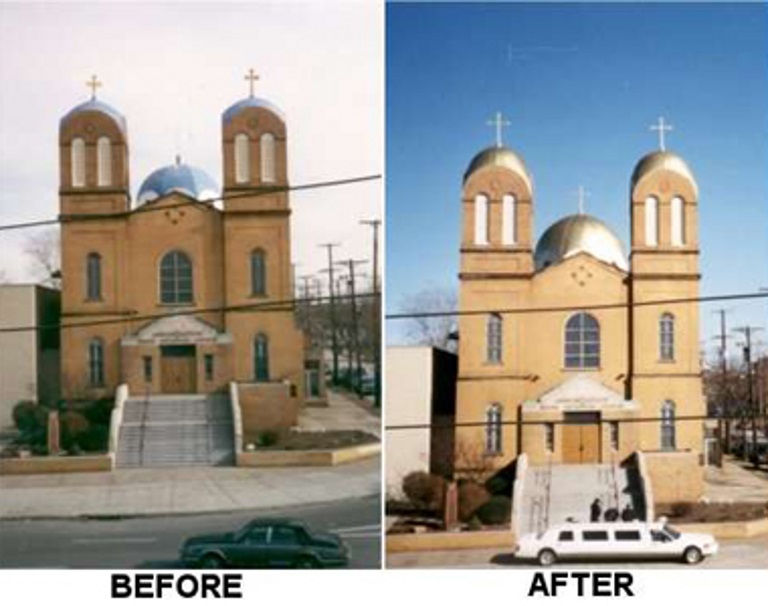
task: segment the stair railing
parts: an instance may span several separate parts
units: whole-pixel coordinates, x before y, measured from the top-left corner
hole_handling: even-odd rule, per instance
[[[619,498],[618,482],[616,472],[615,454],[611,452],[610,459],[611,459],[610,472],[610,479],[612,486],[613,492],[613,496],[616,510],[619,511],[620,503]]]
[[[546,476],[545,493],[544,527],[544,531],[549,527],[550,521],[551,498],[552,478],[552,456],[550,452],[548,456],[548,460]]]
[[[145,390],[145,394],[142,411],[139,436],[140,436],[139,445],[139,465],[143,468],[144,462],[145,436],[150,398],[150,389],[148,385]]]

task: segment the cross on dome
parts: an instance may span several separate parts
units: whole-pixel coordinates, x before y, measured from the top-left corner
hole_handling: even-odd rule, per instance
[[[254,96],[254,85],[255,81],[260,79],[260,75],[256,74],[253,68],[250,68],[248,72],[245,76],[245,80],[249,80],[249,89],[250,93],[249,96],[252,97]]]
[[[578,196],[579,210],[579,214],[582,215],[584,214],[584,206],[585,200],[588,196],[590,192],[589,192],[580,184],[578,188],[575,192]]]
[[[91,79],[85,84],[91,89],[91,99],[94,100],[96,99],[96,92],[97,88],[101,87],[102,83],[98,79],[96,75],[92,75]]]
[[[663,116],[660,116],[656,125],[649,126],[651,131],[658,131],[659,135],[659,147],[661,151],[665,151],[665,131],[673,131],[673,126],[665,123]]]
[[[498,110],[495,115],[494,119],[486,121],[487,126],[494,126],[496,130],[496,145],[498,148],[502,147],[502,128],[506,126],[510,126],[511,122],[508,120],[504,119],[502,113]]]

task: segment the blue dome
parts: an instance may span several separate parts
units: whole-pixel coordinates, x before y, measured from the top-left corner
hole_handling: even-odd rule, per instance
[[[238,113],[243,109],[248,107],[263,108],[268,110],[277,115],[284,122],[285,118],[283,113],[277,106],[266,100],[256,97],[248,97],[236,103],[227,109],[222,115],[222,121],[226,123],[230,121]]]
[[[64,116],[60,119],[60,127],[75,115],[82,112],[89,111],[94,111],[102,113],[108,116],[116,122],[124,136],[126,135],[126,122],[124,116],[111,106],[103,102],[96,99],[92,99],[73,108]]]
[[[151,173],[144,181],[139,190],[137,202],[143,204],[165,196],[173,192],[178,192],[201,201],[209,200],[220,196],[220,189],[215,180],[203,170],[183,163],[177,160],[176,164],[163,167]]]

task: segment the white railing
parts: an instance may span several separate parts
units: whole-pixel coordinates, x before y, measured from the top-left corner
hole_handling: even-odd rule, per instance
[[[524,484],[528,469],[528,458],[527,454],[523,453],[517,459],[515,480],[513,484],[512,495],[512,513],[511,520],[512,530],[519,538],[521,526],[521,518],[523,506],[523,492]]]
[[[233,380],[229,385],[230,402],[232,413],[234,440],[234,444],[235,456],[243,451],[242,417],[239,402],[238,384]]]
[[[129,397],[129,392],[127,384],[120,384],[115,393],[115,403],[111,413],[108,451],[113,460],[114,465],[118,450],[120,428],[122,424],[125,404]]]

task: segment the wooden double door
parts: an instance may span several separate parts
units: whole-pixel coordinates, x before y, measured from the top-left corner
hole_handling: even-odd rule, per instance
[[[600,440],[600,412],[565,412],[564,417],[562,444],[562,457],[563,463],[584,464],[599,463],[601,447]]]
[[[161,388],[163,393],[169,394],[196,393],[196,384],[197,366],[196,349],[194,345],[186,345],[180,346],[174,345],[172,346],[161,346]]]

